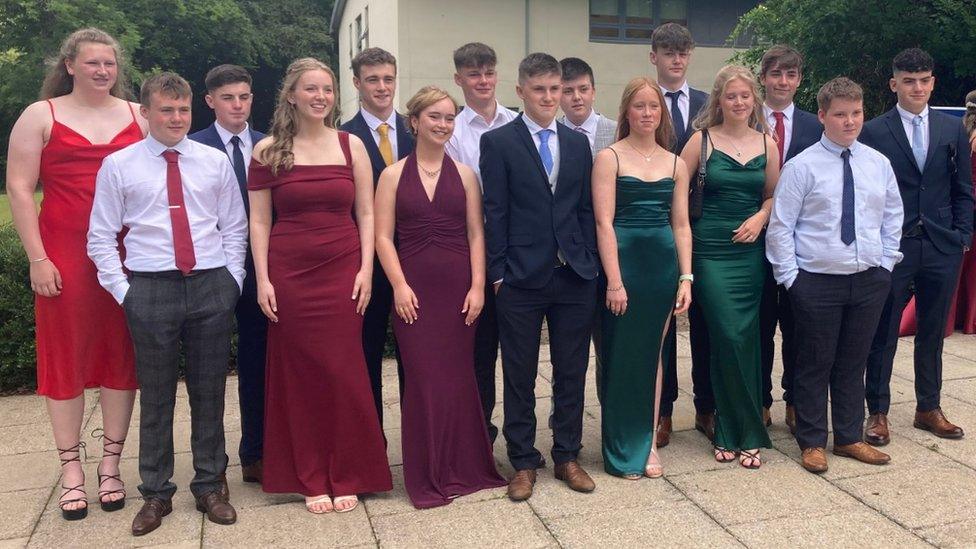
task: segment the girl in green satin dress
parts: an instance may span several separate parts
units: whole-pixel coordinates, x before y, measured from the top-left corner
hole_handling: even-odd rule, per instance
[[[702,216],[692,224],[693,242],[693,271],[696,278],[694,295],[704,314],[710,342],[710,376],[716,404],[714,450],[715,460],[729,463],[738,453],[740,465],[753,470],[761,465],[759,448],[771,447],[763,417],[759,327],[760,301],[765,278],[763,229],[769,218],[773,189],[779,176],[777,147],[771,137],[755,129],[765,127],[758,85],[752,73],[744,67],[729,65],[719,71],[708,102],[694,122],[695,129],[707,129],[708,149]],[[695,132],[682,152],[690,173],[696,173],[700,162],[702,132]]]
[[[617,142],[597,155],[593,168],[592,188],[599,252],[607,278],[606,307],[602,312],[602,445],[605,471],[630,479],[662,477],[663,469],[656,452],[654,426],[658,423],[662,373],[662,340],[674,313],[687,311],[691,299],[690,280],[679,281],[679,273],[691,274],[691,233],[687,215],[688,174],[683,161],[667,150],[672,130],[660,89],[652,79],[636,78],[626,86],[621,103]]]

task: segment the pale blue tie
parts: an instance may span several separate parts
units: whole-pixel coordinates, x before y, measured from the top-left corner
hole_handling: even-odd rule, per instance
[[[540,140],[539,155],[540,153],[541,160],[548,176],[552,174],[553,166],[554,166],[552,154],[548,144],[548,141],[553,131],[548,129],[543,129],[538,132]]]
[[[913,127],[912,132],[912,151],[917,163],[919,169],[921,172],[924,168],[926,156],[926,150],[924,146],[923,127],[922,125],[923,121],[922,116],[916,115],[912,120]]]

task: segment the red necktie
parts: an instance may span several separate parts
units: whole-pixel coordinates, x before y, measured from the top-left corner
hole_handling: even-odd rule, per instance
[[[775,119],[775,134],[778,152],[779,152],[779,162],[781,169],[785,161],[784,149],[785,141],[785,134],[784,113],[774,111],[773,115]]]
[[[167,162],[167,190],[170,214],[173,233],[173,239],[175,262],[178,269],[185,274],[191,272],[196,262],[194,251],[184,199],[179,163],[179,153],[174,150],[167,150],[161,154]]]

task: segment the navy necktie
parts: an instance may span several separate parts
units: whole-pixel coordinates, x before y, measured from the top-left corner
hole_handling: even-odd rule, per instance
[[[841,240],[846,245],[850,245],[855,239],[855,226],[854,209],[855,205],[854,196],[854,180],[850,160],[851,153],[850,149],[845,149],[841,154],[843,161],[843,185],[842,202],[841,225]]]
[[[241,147],[241,140],[237,135],[233,135],[230,140],[233,146],[232,156],[233,168],[241,190],[246,207],[248,204],[247,184],[246,173],[246,167]]]
[[[670,101],[670,112],[674,131],[676,139],[676,147],[683,141],[686,131],[685,123],[678,103],[679,99],[683,92],[682,89],[674,92],[669,91],[664,94]]]

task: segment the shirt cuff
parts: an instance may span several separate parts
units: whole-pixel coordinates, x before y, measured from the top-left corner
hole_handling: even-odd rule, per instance
[[[109,290],[111,294],[115,299],[120,306],[123,302],[125,297],[130,287],[128,280],[123,280],[117,283]]]
[[[785,278],[783,284],[788,291],[795,281],[798,275],[798,271],[794,271],[788,275],[786,279]]]
[[[493,282],[493,286],[494,285],[502,283],[504,279],[502,278],[503,279],[499,279]]]

